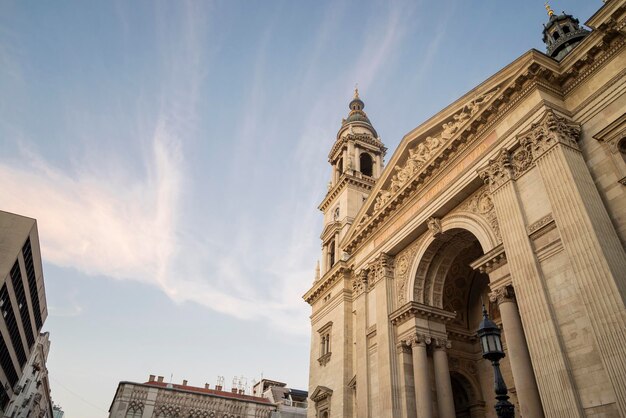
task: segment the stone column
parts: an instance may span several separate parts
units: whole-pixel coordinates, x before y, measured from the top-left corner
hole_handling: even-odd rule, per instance
[[[411,343],[410,341],[401,341],[397,346],[397,350],[399,358],[400,380],[401,402],[401,416],[404,418],[416,418],[415,382],[414,384],[414,370],[412,358]]]
[[[625,301],[626,295],[626,255],[593,180],[577,143],[581,132],[580,126],[557,115],[549,108],[542,119],[520,138],[522,146],[530,148],[540,173],[552,208],[552,213],[559,231],[564,248],[568,255],[575,281],[591,324],[591,331],[594,336],[607,374],[613,386],[620,415],[626,417],[626,313]]]
[[[437,395],[439,418],[455,418],[456,416],[454,405],[454,400],[452,390],[446,349],[450,347],[450,343],[445,340],[435,340],[433,355],[435,379]]]
[[[418,418],[432,418],[433,414],[432,405],[432,396],[431,381],[429,377],[429,373],[427,353],[427,343],[430,340],[423,336],[418,334],[413,337],[411,342],[415,388],[416,408]]]
[[[524,214],[515,182],[513,178],[509,152],[503,149],[494,160],[489,161],[489,165],[478,172],[489,188],[510,270],[511,278],[517,294],[520,313],[524,326],[525,332],[545,415],[551,417],[582,418],[584,415],[578,394],[574,388],[571,370],[557,326],[541,269],[527,233]]]
[[[356,312],[355,330],[356,338],[354,352],[356,363],[355,368],[358,372],[356,374],[356,417],[368,417],[370,408],[369,404],[368,389],[368,372],[367,349],[367,301],[368,279],[369,272],[366,268],[355,274],[352,284],[353,307]]]
[[[497,302],[501,316],[507,348],[507,353],[513,376],[515,388],[522,416],[529,417],[543,418],[544,414],[526,341],[513,289],[510,285],[494,290],[489,297],[492,302]]]

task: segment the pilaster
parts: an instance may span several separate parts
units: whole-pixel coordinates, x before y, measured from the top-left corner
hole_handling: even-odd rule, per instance
[[[356,273],[353,282],[353,305],[356,313],[355,318],[355,348],[356,392],[356,416],[361,417],[369,417],[368,374],[367,349],[367,295],[369,271],[364,269]]]
[[[626,255],[599,194],[577,143],[581,133],[580,126],[557,115],[551,110],[547,110],[543,118],[528,131],[520,136],[520,142],[531,149],[552,207],[552,212],[571,264],[576,284],[580,292],[605,369],[615,391],[616,399],[621,415],[626,416],[626,321],[626,312],[624,301],[626,294]]]
[[[479,174],[490,189],[510,270],[512,281],[518,295],[519,309],[527,339],[529,351],[536,373],[537,383],[546,415],[552,417],[574,418],[584,416],[578,395],[573,384],[573,380],[561,337],[558,330],[539,264],[528,237],[519,195],[513,177],[512,167],[508,151],[503,149],[485,168],[479,170]]]

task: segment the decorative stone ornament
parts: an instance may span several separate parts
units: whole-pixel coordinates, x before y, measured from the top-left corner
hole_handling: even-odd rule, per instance
[[[580,137],[581,131],[580,125],[570,121],[563,117],[556,115],[552,109],[548,109],[540,121],[532,125],[531,129],[518,136],[520,143],[523,147],[528,146],[532,152],[535,159],[540,157],[554,146],[560,143],[575,150],[579,150],[577,142]]]

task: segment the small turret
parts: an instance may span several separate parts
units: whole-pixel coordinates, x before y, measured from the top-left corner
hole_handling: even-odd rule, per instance
[[[546,53],[553,58],[559,61],[563,59],[571,50],[587,36],[590,32],[579,25],[579,20],[564,12],[560,15],[556,15],[549,5],[546,2],[546,8],[549,18],[548,24],[544,24],[543,35],[543,42],[547,45]]]

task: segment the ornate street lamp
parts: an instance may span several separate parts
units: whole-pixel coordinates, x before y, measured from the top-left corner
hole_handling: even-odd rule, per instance
[[[501,337],[501,332],[498,326],[494,322],[489,319],[487,312],[483,303],[483,318],[480,324],[477,332],[481,345],[483,358],[491,361],[494,369],[494,383],[497,402],[495,406],[496,413],[499,418],[514,418],[514,406],[509,401],[508,391],[500,370],[499,361],[506,356],[502,348]]]

